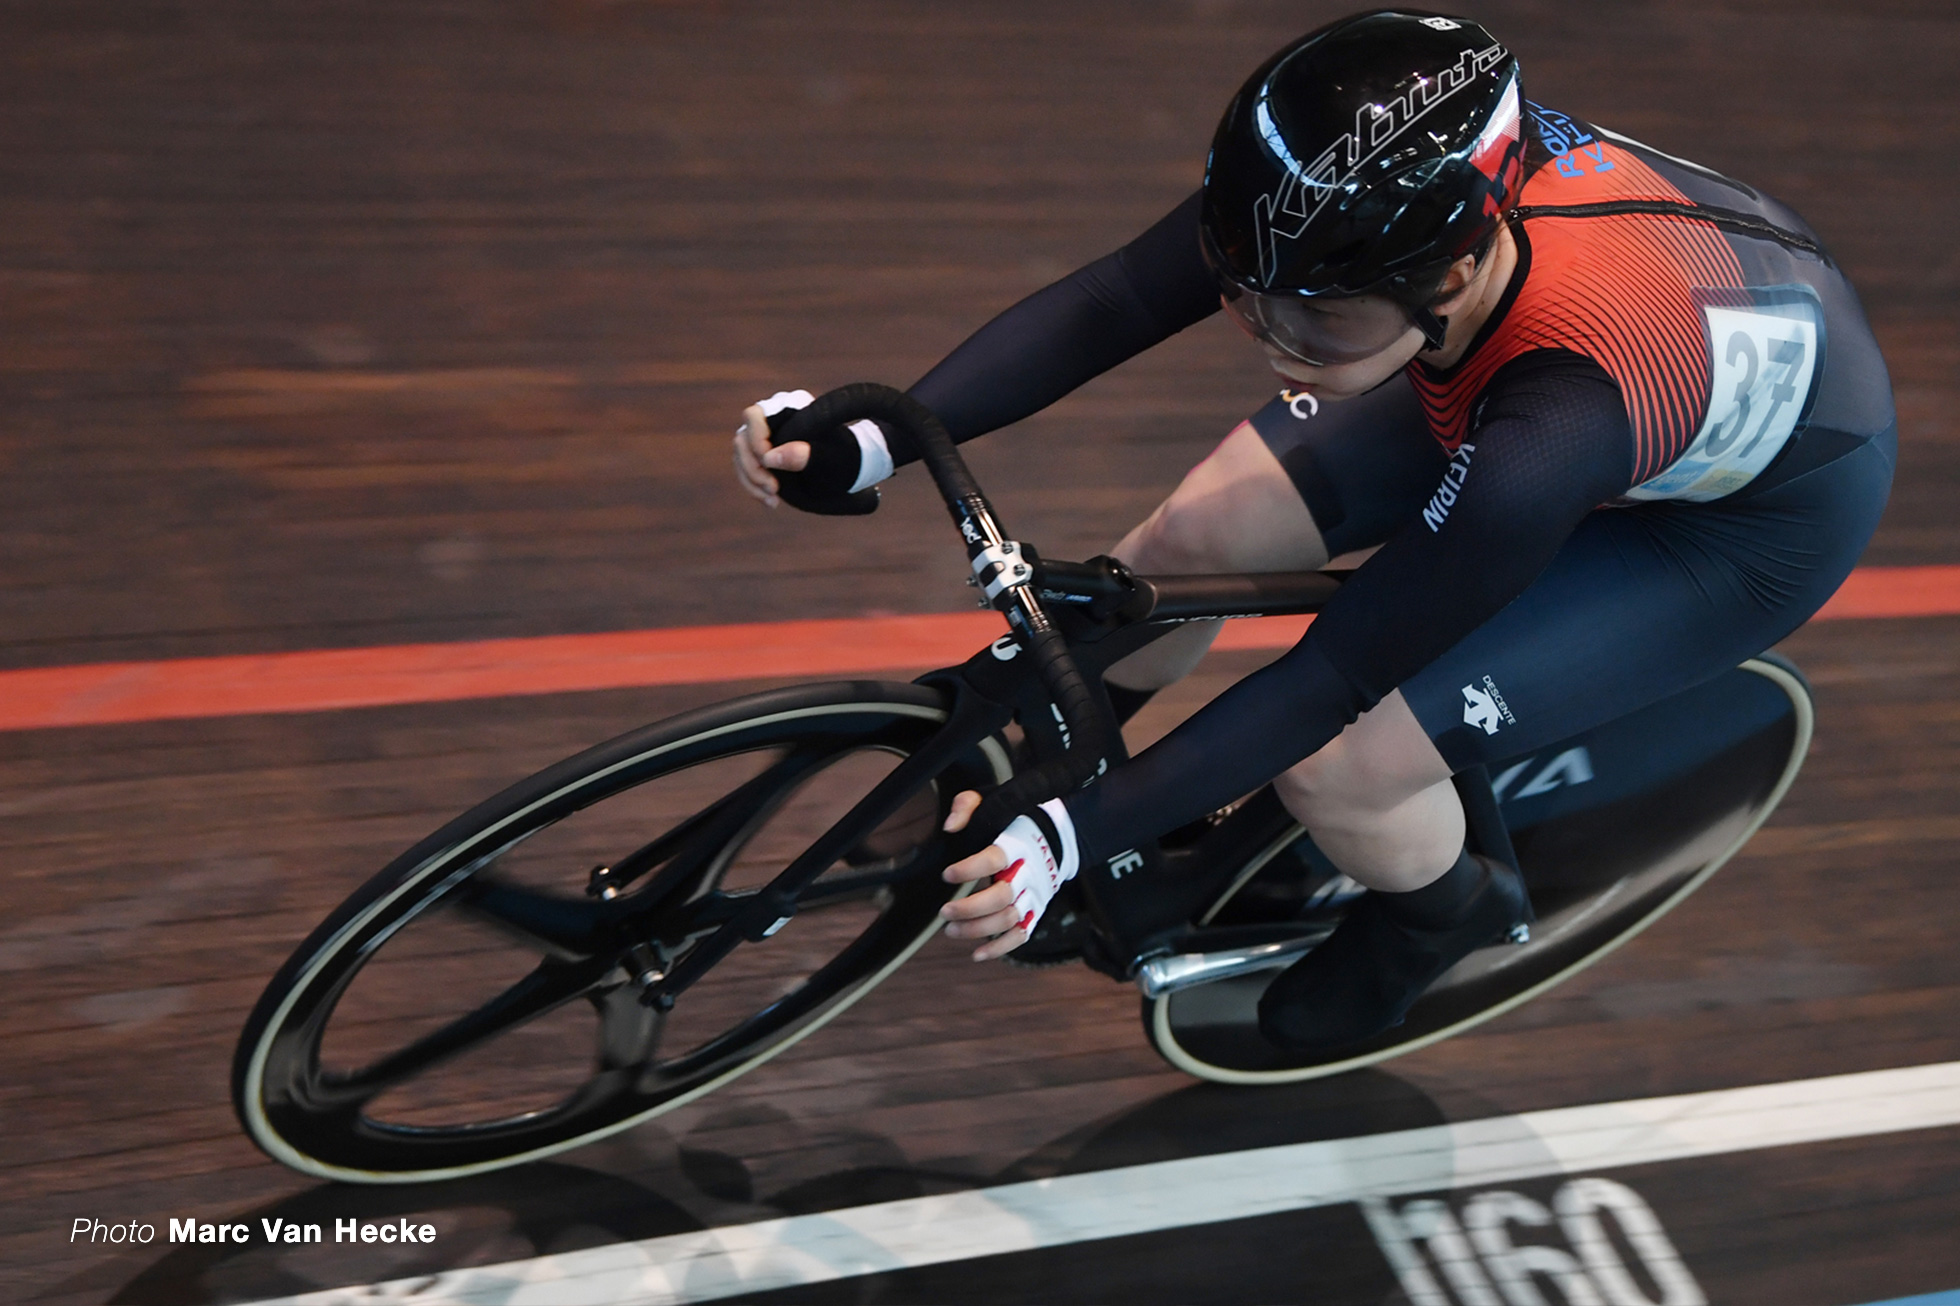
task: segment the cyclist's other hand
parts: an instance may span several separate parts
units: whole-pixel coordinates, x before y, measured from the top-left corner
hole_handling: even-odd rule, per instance
[[[999,957],[1026,941],[1026,933],[1013,927],[1019,918],[1013,909],[1013,892],[1010,884],[994,884],[948,903],[940,911],[948,923],[945,933],[954,938],[989,938],[993,940],[975,951],[973,960],[982,961]],[[982,881],[1005,869],[1008,859],[1000,845],[992,845],[946,868],[943,878],[955,884]],[[956,795],[942,829],[953,834],[965,828],[982,801],[979,793],[969,790]]]
[[[798,441],[779,446],[771,446],[769,417],[806,406],[815,399],[807,390],[781,391],[744,409],[733,443],[735,469],[739,484],[750,494],[772,508],[780,505],[780,486],[773,471],[802,471],[807,467],[811,451],[808,442]]]
[[[990,940],[972,954],[975,961],[987,961],[1004,955],[1025,943],[1060,885],[1074,876],[1078,862],[1073,826],[1061,801],[1052,799],[1033,813],[1016,818],[990,846],[946,868],[944,878],[951,883],[971,883],[998,876],[991,885],[945,904],[940,913],[949,923],[945,932],[956,938],[985,938]],[[943,829],[950,833],[965,828],[981,801],[977,792],[966,791],[956,796]]]
[[[813,432],[808,440],[777,442],[796,415],[814,401],[808,391],[780,392],[747,409],[735,440],[735,462],[738,479],[746,490],[772,507],[781,502],[817,515],[863,515],[875,511],[881,499],[876,486],[894,472],[894,459],[884,430],[874,420],[862,419]]]

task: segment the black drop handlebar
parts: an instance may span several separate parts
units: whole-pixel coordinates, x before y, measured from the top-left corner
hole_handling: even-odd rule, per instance
[[[969,826],[989,839],[1025,808],[1070,792],[1101,774],[1117,752],[1108,715],[1098,711],[1094,693],[1036,594],[1033,568],[1019,544],[1007,536],[943,424],[925,405],[897,389],[864,381],[829,391],[795,414],[776,436],[777,443],[810,439],[815,434],[866,418],[888,424],[912,437],[964,541],[976,581],[992,607],[1003,614],[1033,658],[1042,681],[1062,715],[1065,754],[1017,776],[985,799]]]

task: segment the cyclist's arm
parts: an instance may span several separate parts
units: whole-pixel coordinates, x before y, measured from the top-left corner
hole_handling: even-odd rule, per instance
[[[1328,605],[1302,641],[1280,659],[1238,683],[1157,744],[1067,802],[1085,859],[1103,857],[1188,822],[1258,787],[1323,746],[1355,719],[1513,600],[1542,572],[1584,515],[1628,489],[1633,469],[1633,437],[1618,387],[1597,364],[1569,353],[1532,355],[1508,366],[1493,384],[1466,447],[1472,446],[1464,479],[1441,522],[1416,518],[1365,564]]]
[[[1024,299],[981,328],[913,386],[910,393],[939,415],[957,442],[964,441],[1027,417],[1116,365],[1219,310],[1217,285],[1203,261],[1199,243],[1199,193],[1194,193],[1162,219],[1124,247]],[[896,466],[916,460],[917,453],[897,436],[891,450]]]

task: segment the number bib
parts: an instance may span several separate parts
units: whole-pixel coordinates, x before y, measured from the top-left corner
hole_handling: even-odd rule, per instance
[[[1712,387],[1706,418],[1691,445],[1662,472],[1625,492],[1628,499],[1708,502],[1731,494],[1753,481],[1787,444],[1810,405],[1825,346],[1821,306],[1809,287],[1795,286],[1755,291],[1749,304],[1703,303],[1710,351]]]

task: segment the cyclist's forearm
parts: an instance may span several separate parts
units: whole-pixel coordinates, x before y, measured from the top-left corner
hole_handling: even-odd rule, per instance
[[[910,393],[940,416],[959,443],[1013,423],[1037,412],[1161,338],[1137,329],[1138,323],[1111,312],[1082,286],[1085,268],[1017,303],[978,331],[911,388]],[[917,459],[915,451],[892,440],[894,463],[901,466]]]
[[[1195,194],[1128,245],[1024,299],[989,322],[916,383],[910,393],[939,415],[957,441],[964,441],[1031,415],[1098,375],[1218,310],[1217,293],[1198,246],[1198,198]],[[916,460],[917,452],[894,439],[892,452],[897,466]]]
[[[1326,744],[1374,703],[1375,697],[1340,672],[1310,635],[1281,658],[1237,683],[1161,740],[1096,783],[1066,800],[1084,862],[1102,859],[1196,819],[1252,791]]]

